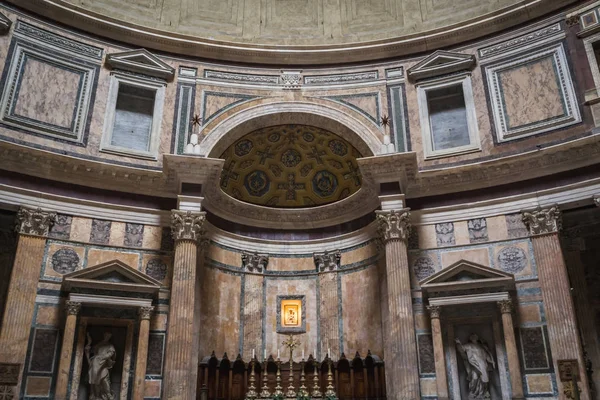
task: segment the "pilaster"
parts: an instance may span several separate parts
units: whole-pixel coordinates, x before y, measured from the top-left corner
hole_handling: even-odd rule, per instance
[[[499,309],[501,313],[508,364],[512,394],[512,399],[524,399],[522,378],[518,354],[514,332],[514,328],[512,316],[513,305],[511,300],[504,300],[497,303]]]
[[[40,272],[40,266],[42,262],[48,232],[56,217],[55,213],[46,212],[40,209],[22,208],[18,210],[16,230],[18,234],[18,242],[7,297],[0,335],[0,361],[7,363],[21,364],[21,368],[18,386],[14,393],[18,392],[22,375],[22,367],[25,361],[27,347],[34,310],[34,306]]]
[[[314,263],[318,273],[318,279],[320,303],[320,315],[321,337],[319,338],[321,345],[321,355],[329,349],[333,356],[341,356],[339,328],[339,321],[340,317],[338,303],[339,296],[338,289],[338,271],[342,254],[338,251],[313,254]]]
[[[143,400],[144,396],[144,390],[148,350],[149,330],[150,318],[154,307],[140,307],[138,310],[139,320],[140,318],[139,326],[139,330],[137,350],[135,369],[134,385],[133,392],[133,400]]]
[[[441,306],[428,306],[427,309],[429,312],[431,320],[431,328],[434,354],[436,378],[437,398],[440,400],[446,400],[449,398],[447,377],[445,355],[443,344],[443,338],[440,319],[441,313]]]
[[[58,372],[56,385],[55,398],[57,400],[64,400],[66,399],[69,380],[70,367],[73,354],[74,339],[78,315],[81,308],[81,302],[67,301],[65,309],[67,313],[63,335]]]
[[[577,359],[579,367],[579,375],[581,379],[581,399],[586,400],[590,398],[588,382],[576,320],[573,302],[570,291],[569,280],[557,231],[561,228],[561,214],[557,205],[523,212],[523,219],[529,230],[533,247],[548,325],[549,340],[552,353],[555,371],[558,371],[558,360]],[[560,394],[564,391],[563,384],[558,382]]]
[[[377,219],[379,226],[379,233],[385,249],[387,285],[388,291],[388,326],[383,335],[389,336],[384,340],[385,346],[386,377],[387,397],[391,400],[398,400],[419,398],[419,378],[417,366],[416,342],[415,337],[410,278],[407,251],[407,241],[410,229],[410,216],[409,209],[393,210],[377,211]]]

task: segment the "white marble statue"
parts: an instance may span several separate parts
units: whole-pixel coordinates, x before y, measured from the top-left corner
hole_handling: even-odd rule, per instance
[[[89,400],[114,400],[114,395],[111,389],[110,370],[115,365],[116,351],[114,346],[110,341],[112,334],[105,331],[103,340],[91,347],[92,340],[88,332],[87,337],[88,341],[85,348],[85,352],[89,366],[88,375],[90,387],[90,391]],[[92,350],[92,356],[90,356],[90,350]]]
[[[462,344],[459,339],[455,340],[457,349],[461,356],[464,362],[465,368],[467,372],[467,378],[469,385],[469,399],[490,399],[489,387],[490,377],[488,371],[495,369],[495,362],[492,354],[486,343],[480,340],[476,334],[471,334],[468,343]]]

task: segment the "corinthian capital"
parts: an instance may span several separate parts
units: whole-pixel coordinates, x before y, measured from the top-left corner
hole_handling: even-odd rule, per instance
[[[509,299],[505,300],[502,300],[497,302],[498,307],[501,313],[511,313],[513,308],[513,304],[511,300]]]
[[[138,314],[141,320],[149,320],[151,317],[152,312],[154,309],[154,307],[150,306],[143,306],[138,309]]]
[[[67,314],[70,315],[76,315],[80,312],[81,306],[82,305],[80,302],[70,301],[70,300],[66,302],[66,306]]]
[[[392,240],[397,240],[406,241],[408,238],[410,230],[410,213],[408,208],[406,208],[401,210],[377,211],[378,231],[381,238],[385,243]]]
[[[600,195],[595,195],[593,198],[594,205],[597,205],[595,206],[600,207]]]
[[[47,236],[50,228],[53,224],[56,218],[56,213],[46,212],[40,208],[34,209],[22,207],[18,210],[17,219],[16,231],[21,234],[40,236]]]
[[[332,252],[316,253],[313,254],[315,264],[318,272],[329,271],[334,271],[338,269],[340,265],[341,257],[341,253],[338,249]]]
[[[171,226],[172,236],[175,241],[180,240],[188,240],[199,241],[205,233],[203,226],[205,219],[206,212],[194,212],[188,211],[172,210]]]
[[[546,208],[542,209],[542,208],[532,211],[523,211],[523,220],[526,226],[528,227],[530,235],[535,235],[556,232],[561,229],[562,226],[561,213],[557,205]]]

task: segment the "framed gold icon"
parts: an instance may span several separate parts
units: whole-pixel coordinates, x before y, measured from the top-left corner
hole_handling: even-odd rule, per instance
[[[286,333],[294,333],[305,332],[305,317],[304,313],[305,307],[305,296],[277,296],[277,311],[278,315],[277,322],[277,332]]]

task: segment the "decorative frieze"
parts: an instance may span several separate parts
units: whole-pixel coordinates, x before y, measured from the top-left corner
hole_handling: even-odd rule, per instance
[[[78,315],[80,311],[82,306],[81,302],[71,301],[70,300],[66,302],[65,307],[68,315]]]
[[[378,230],[380,236],[384,243],[393,240],[397,240],[406,241],[408,238],[410,230],[410,213],[408,208],[401,210],[377,211]]]
[[[338,249],[332,252],[316,253],[313,254],[315,264],[318,272],[332,271],[336,271],[340,267],[341,253]]]
[[[304,76],[304,83],[307,85],[329,85],[340,84],[353,83],[377,80],[379,76],[377,71],[370,71],[366,72],[355,73],[345,74],[328,75],[312,76]]]
[[[51,225],[53,224],[56,218],[56,213],[43,211],[41,208],[33,209],[23,207],[19,209],[17,216],[17,222],[16,231],[20,234],[39,236],[47,236]]]
[[[556,35],[563,31],[559,22],[554,24],[503,42],[479,49],[479,55],[480,59],[485,59],[494,56],[508,53],[514,50],[535,44],[539,45],[539,43],[544,41],[549,38],[556,39]]]
[[[140,318],[140,320],[149,320],[151,317],[154,307],[150,306],[143,306],[138,309],[138,314]]]
[[[205,212],[198,212],[174,210],[172,211],[171,224],[172,236],[175,241],[180,240],[188,240],[199,241],[205,233],[203,227],[206,217]]]
[[[529,235],[534,235],[545,234],[559,231],[561,229],[562,225],[561,213],[557,205],[546,208],[542,209],[542,208],[532,211],[523,211],[523,220],[529,230]]]
[[[251,272],[255,272],[260,273],[266,270],[269,260],[269,254],[263,254],[247,252],[243,252],[241,256],[242,262],[242,268],[246,271]]]
[[[240,83],[244,83],[264,85],[278,85],[279,81],[279,77],[275,75],[256,75],[252,74],[232,73],[210,70],[205,70],[204,77],[210,79]]]

